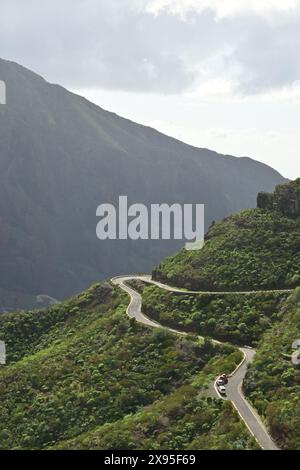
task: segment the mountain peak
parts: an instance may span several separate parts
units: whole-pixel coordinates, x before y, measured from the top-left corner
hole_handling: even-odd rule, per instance
[[[183,242],[174,240],[148,241],[146,247],[142,240],[134,242],[118,240],[99,242],[95,234],[97,222],[96,209],[102,203],[116,203],[120,195],[127,195],[130,203],[142,203],[147,206],[153,203],[202,203],[206,205],[206,227],[212,221],[256,204],[256,196],[259,191],[271,191],[285,180],[277,171],[253,160],[236,158],[189,146],[149,128],[120,117],[97,106],[57,85],[52,85],[33,72],[13,62],[0,59],[0,79],[6,82],[7,104],[0,108],[0,308],[8,310],[24,306],[24,299],[30,299],[43,294],[59,299],[67,297],[96,281],[124,272],[147,272],[165,256],[179,249]]]

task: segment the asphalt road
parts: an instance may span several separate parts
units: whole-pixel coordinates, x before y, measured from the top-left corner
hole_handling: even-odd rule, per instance
[[[242,383],[247,371],[248,366],[255,356],[255,350],[247,347],[239,348],[244,356],[243,361],[231,375],[226,387],[227,397],[221,397],[215,385],[215,389],[220,398],[227,399],[231,401],[242,419],[263,450],[279,450],[273,441],[261,419],[257,413],[246,399],[242,391]],[[129,317],[134,318],[141,323],[150,327],[156,328],[160,328],[161,325],[153,321],[142,313],[142,299],[140,294],[125,283],[131,280],[141,280],[148,283],[154,284],[161,288],[171,292],[179,292],[184,294],[189,293],[197,293],[194,291],[187,291],[169,286],[152,280],[150,276],[145,275],[141,276],[124,276],[116,277],[112,279],[113,284],[117,285],[129,294],[131,299],[130,303],[127,309],[127,313]],[[185,335],[187,333],[168,328],[169,331],[178,334]],[[214,293],[208,292],[197,292],[199,293],[220,294],[235,294],[232,292]],[[257,293],[257,291],[244,292],[241,294],[246,294]],[[219,341],[213,340],[214,343],[220,343]],[[262,293],[272,291],[258,291]]]
[[[268,290],[248,291],[196,291],[186,290],[181,288],[173,287],[163,283],[156,281],[152,280],[151,275],[139,275],[134,277],[134,279],[139,279],[145,282],[153,284],[165,290],[172,292],[184,294],[198,294],[221,295],[232,295],[236,294],[240,295],[263,294],[270,294],[275,292],[278,293],[292,293],[293,289]],[[128,280],[133,278],[129,276],[125,276],[124,279],[128,278]]]
[[[254,409],[246,399],[242,391],[243,380],[246,374],[248,366],[255,356],[255,350],[247,348],[240,348],[246,358],[243,363],[230,378],[226,387],[227,391],[227,399],[231,401],[252,434],[256,439],[263,450],[279,450],[273,441],[266,428],[256,411]]]

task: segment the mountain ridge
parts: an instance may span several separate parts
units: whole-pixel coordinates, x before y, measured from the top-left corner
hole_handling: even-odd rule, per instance
[[[171,140],[184,146],[197,150],[201,150],[209,152],[209,153],[222,158],[238,160],[248,160],[261,166],[275,171],[278,175],[282,176],[279,171],[278,171],[269,165],[263,162],[261,162],[252,157],[246,156],[238,156],[226,153],[221,153],[206,147],[199,147],[195,145],[188,143],[177,138],[169,135],[165,133],[154,127],[136,122],[133,120],[117,113],[104,108],[101,106],[93,102],[84,96],[72,91],[58,83],[47,81],[43,76],[36,72],[31,71],[29,68],[14,61],[4,59],[0,57],[0,62],[4,62],[18,68],[27,73],[34,76],[46,84],[52,87],[57,87],[61,89],[71,95],[84,101],[89,105],[98,109],[105,113],[114,116],[119,119],[126,121],[131,124],[135,126],[140,126],[143,128],[148,129],[157,133],[161,136],[166,137]],[[283,178],[287,180],[288,178]]]
[[[217,156],[221,158],[225,158],[227,163],[229,159],[236,161],[249,161],[252,163],[257,164],[267,169],[270,169],[286,180],[289,179],[282,177],[279,171],[267,164],[259,161],[254,158],[247,156],[238,156],[226,153],[221,153],[205,147],[201,147],[182,141],[177,138],[164,133],[157,128],[147,125],[138,123],[127,117],[120,115],[115,112],[106,109],[95,103],[94,103],[87,98],[75,92],[71,91],[67,88],[57,83],[48,82],[42,75],[32,71],[27,67],[16,62],[5,59],[0,57],[0,62],[5,63],[18,68],[30,76],[52,87],[60,89],[79,100],[84,101],[87,105],[99,110],[102,112],[107,114],[120,120],[126,121],[128,124],[150,130],[155,133],[157,133],[160,137],[167,138],[175,143],[195,150],[208,152],[212,155]]]
[[[231,213],[254,205],[257,191],[272,191],[275,185],[286,181],[278,172],[250,158],[220,156],[215,152],[190,146],[155,130],[118,116],[57,85],[50,84],[29,70],[12,62],[0,60],[0,78],[7,83],[7,104],[0,107],[0,303],[11,309],[22,308],[24,296],[34,298],[42,293],[61,300],[82,290],[94,282],[124,272],[150,271],[162,258],[181,248],[182,243],[177,241],[138,242],[126,241],[99,242],[96,237],[96,208],[102,203],[116,204],[120,194],[128,195],[129,203],[204,203],[206,207],[206,225]],[[16,301],[7,306],[5,291],[16,294]]]

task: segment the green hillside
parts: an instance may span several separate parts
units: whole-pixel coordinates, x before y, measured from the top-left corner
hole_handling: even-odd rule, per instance
[[[169,284],[194,290],[231,291],[231,295],[187,294],[175,295],[155,287],[139,287],[143,292],[144,311],[151,317],[166,325],[240,344],[247,343],[257,347],[257,354],[244,383],[245,393],[264,420],[278,446],[284,449],[300,449],[300,369],[291,360],[293,342],[300,339],[300,278],[300,179],[288,184],[278,186],[273,194],[259,193],[257,201],[257,209],[243,211],[212,225],[208,232],[204,248],[198,252],[182,251],[166,260],[154,270],[153,277]],[[254,292],[244,295],[239,291],[271,290],[271,292]],[[294,293],[275,291],[296,288]]]
[[[201,342],[192,336],[184,338],[169,333],[162,329],[154,330],[144,327],[127,317],[126,308],[129,300],[123,292],[107,283],[94,285],[90,290],[67,302],[42,311],[0,315],[0,339],[7,341],[8,365],[0,368],[1,419],[0,445],[1,449],[42,449],[55,447],[70,448],[158,448],[166,445],[172,449],[193,447],[214,448],[252,448],[256,445],[230,405],[211,398],[208,386],[220,370],[231,372],[241,359],[241,354],[231,346],[215,346],[208,341]]]
[[[300,292],[299,287],[285,304],[282,310],[282,321],[274,325],[261,339],[256,357],[244,383],[245,392],[259,412],[265,418],[273,436],[282,449],[295,450],[300,450],[300,368],[292,364],[291,357],[293,352],[292,345],[295,340],[300,340]]]
[[[207,233],[205,247],[200,251],[190,251],[182,250],[174,256],[168,258],[153,271],[153,278],[173,285],[195,290],[232,291],[293,288],[299,285],[300,281],[300,179],[289,184],[278,186],[274,194],[261,193],[258,197],[258,208],[244,211],[229,217],[212,225]]]
[[[157,321],[164,326],[195,333],[199,335],[229,342],[234,344],[255,346],[263,333],[275,322],[279,320],[281,315],[280,308],[288,294],[282,293],[258,294],[245,295],[239,294],[223,295],[195,294],[177,295],[163,290],[155,286],[145,287],[143,294],[143,311],[151,318]]]
[[[91,449],[116,449],[173,450],[238,450],[257,449],[258,446],[228,402],[201,397],[198,395],[199,384],[184,385],[166,397],[137,413],[126,417],[119,421],[101,426],[92,431],[54,447],[54,449],[74,449],[78,450]]]

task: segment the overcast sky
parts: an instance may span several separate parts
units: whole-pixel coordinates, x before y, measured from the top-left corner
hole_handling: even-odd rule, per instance
[[[53,0],[43,2],[39,0],[0,0],[0,57],[18,62],[41,74],[49,81],[59,83],[85,96],[105,108],[136,121],[152,126],[164,132],[194,145],[240,156],[250,156],[271,165],[290,178],[300,178],[300,0]]]

